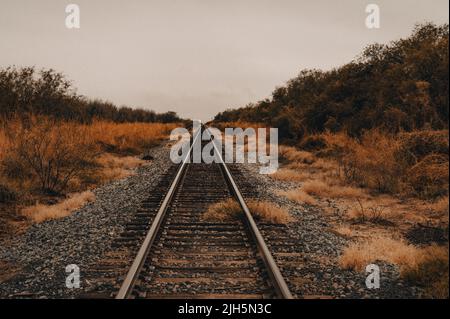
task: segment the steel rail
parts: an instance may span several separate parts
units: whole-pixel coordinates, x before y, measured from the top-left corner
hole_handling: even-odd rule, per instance
[[[177,173],[163,201],[143,242],[115,298],[116,299],[124,299],[129,298],[141,270],[157,235],[159,229],[165,216],[171,200],[174,194],[176,189],[184,174],[187,162],[190,157],[193,148],[202,131],[200,128],[194,138],[192,144]]]
[[[262,256],[263,260],[273,284],[274,287],[279,298],[286,299],[294,299],[277,265],[264,240],[241,193],[238,188],[227,166],[223,160],[221,151],[219,151],[217,146],[213,139],[213,145],[218,156],[226,178],[230,185],[239,203],[245,214],[245,219],[249,227],[251,233],[257,245],[257,247]],[[207,127],[207,129],[210,136],[212,135]]]

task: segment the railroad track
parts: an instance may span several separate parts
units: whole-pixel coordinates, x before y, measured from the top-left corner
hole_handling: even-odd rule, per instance
[[[115,296],[116,299],[133,298],[293,298],[261,234],[227,165],[223,163],[204,164],[187,163],[186,158],[183,163],[170,169],[171,182],[163,181],[158,187],[159,191],[142,204],[142,208],[128,225],[126,235],[120,238],[118,246],[122,249],[127,246],[135,256]],[[242,218],[225,222],[212,222],[203,220],[202,215],[210,205],[231,198],[237,200],[242,209]],[[118,258],[122,254],[118,250],[114,259],[115,266],[122,266],[127,258]],[[113,270],[108,277],[112,280],[117,274]],[[96,270],[112,269],[110,264]],[[106,290],[116,287],[112,283]],[[193,139],[199,138],[199,131]],[[136,246],[136,240],[143,244]]]

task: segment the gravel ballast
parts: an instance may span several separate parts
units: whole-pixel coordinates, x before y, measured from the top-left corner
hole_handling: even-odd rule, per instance
[[[290,265],[287,270],[283,270],[282,261],[279,266],[291,289],[295,295],[296,288],[290,279],[296,277],[302,279],[298,291],[297,297],[326,298],[385,298],[389,299],[400,298],[420,298],[423,293],[421,288],[410,285],[401,279],[399,269],[396,265],[387,263],[383,261],[373,261],[380,269],[380,287],[376,289],[367,289],[366,280],[368,273],[342,269],[339,265],[339,258],[344,248],[351,243],[351,239],[340,236],[332,231],[332,222],[327,214],[318,207],[299,204],[277,194],[277,191],[294,189],[299,187],[299,183],[275,180],[268,175],[260,175],[258,164],[243,164],[240,169],[246,180],[251,182],[255,186],[260,197],[259,201],[269,201],[287,209],[294,218],[293,222],[289,223],[286,228],[286,236],[295,242],[297,247],[290,247],[294,251],[301,251],[302,259],[291,259],[297,264],[294,271]],[[272,241],[277,241],[276,236],[265,235],[265,239],[269,246]]]
[[[167,146],[162,146],[151,149],[148,153],[153,159],[147,164],[136,169],[135,174],[124,179],[115,181],[92,190],[97,198],[93,201],[67,217],[48,221],[32,225],[24,234],[0,244],[0,261],[19,269],[18,274],[9,280],[0,284],[0,297],[66,298],[76,293],[76,289],[67,289],[65,284],[66,278],[66,265],[75,264],[80,268],[81,277],[84,268],[101,258],[102,254],[111,249],[111,244],[123,230],[125,224],[131,217],[171,165]]]

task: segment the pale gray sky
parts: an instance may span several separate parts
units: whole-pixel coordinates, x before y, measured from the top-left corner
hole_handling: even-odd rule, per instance
[[[409,35],[416,22],[432,21],[438,23],[448,23],[449,0],[313,0],[133,0],[123,1],[115,0],[0,0],[0,67],[11,65],[53,68],[66,74],[74,83],[79,93],[94,98],[106,99],[115,103],[154,109],[159,112],[171,109],[186,117],[206,119],[229,107],[236,107],[268,97],[276,86],[282,85],[304,68],[328,69],[349,62],[369,43],[390,41]],[[77,30],[65,28],[65,6],[70,3],[79,4],[81,11],[81,28]],[[381,28],[377,30],[365,28],[365,6],[370,3],[379,4],[381,11]]]

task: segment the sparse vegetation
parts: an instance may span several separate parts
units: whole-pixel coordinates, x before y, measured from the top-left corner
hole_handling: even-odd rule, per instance
[[[344,237],[350,238],[353,234],[353,232],[351,228],[347,226],[340,226],[336,228],[335,227],[334,232]]]
[[[299,182],[307,180],[311,178],[311,177],[309,173],[300,171],[293,169],[281,168],[283,169],[278,169],[275,173],[271,174],[270,177],[278,180],[285,181],[290,181]]]
[[[95,122],[89,125],[58,121],[47,118],[36,117],[24,122],[16,119],[4,125],[4,147],[0,154],[1,174],[13,189],[18,187],[23,190],[27,189],[31,192],[39,191],[50,195],[63,193],[77,180],[83,184],[84,177],[92,181],[99,168],[104,167],[110,170],[110,176],[114,175],[111,171],[135,165],[136,161],[124,156],[128,154],[138,154],[150,146],[154,145],[170,132],[177,124],[143,123],[130,123],[118,124],[103,122]],[[111,154],[105,156],[104,152],[115,153],[118,158],[114,159]],[[79,191],[76,189],[68,190],[71,191]],[[104,169],[105,174],[109,173]]]
[[[291,218],[288,212],[284,209],[272,203],[265,201],[258,201],[250,200],[247,204],[250,211],[255,219],[270,223],[279,224],[284,224],[290,222]],[[227,221],[234,220],[242,213],[242,209],[238,203],[238,202],[233,199],[229,199],[210,205],[202,217],[204,220],[217,221]]]
[[[397,240],[387,237],[375,237],[366,241],[356,242],[345,248],[340,258],[340,266],[346,269],[354,269],[359,271],[363,271],[367,265],[378,260],[384,261],[398,265],[403,279],[411,281],[415,284],[425,287],[430,297],[441,298],[448,298],[448,275],[449,271],[448,256],[448,249],[445,247],[439,247],[434,245],[423,248],[416,247],[401,240]]]
[[[266,201],[257,201],[253,200],[248,202],[248,207],[254,218],[266,222],[276,224],[286,224],[293,220],[292,219],[288,212],[284,209],[270,202]]]
[[[59,203],[54,205],[48,205],[38,204],[23,209],[21,213],[34,222],[38,223],[46,220],[60,218],[70,215],[74,210],[78,209],[83,206],[87,203],[95,200],[95,195],[90,191],[85,191],[85,192],[74,194],[70,196],[66,199]]]
[[[210,220],[223,221],[232,220],[236,218],[242,211],[240,205],[233,199],[226,199],[228,200],[221,201],[213,204],[208,207],[207,211],[203,214],[202,218],[205,220]]]
[[[131,156],[125,156],[121,157],[109,153],[105,153],[98,157],[96,161],[101,167],[101,168],[97,175],[99,179],[103,181],[107,181],[124,178],[131,175],[131,171],[135,168],[145,164],[145,161],[135,157]]]
[[[340,264],[343,269],[354,269],[358,271],[363,271],[367,265],[378,260],[386,261],[398,265],[402,271],[408,267],[416,267],[419,262],[420,254],[421,253],[420,249],[401,240],[397,240],[392,238],[379,236],[368,240],[356,242],[351,244],[346,248],[344,250],[340,259]]]
[[[316,180],[312,181],[306,181],[302,186],[302,190],[309,195],[313,195],[322,197],[335,198],[353,198],[364,197],[365,195],[361,189],[353,187],[337,185],[330,185],[323,181]]]
[[[96,121],[90,124],[83,124],[34,115],[25,119],[17,117],[0,125],[0,203],[7,203],[11,211],[16,211],[15,206],[25,206],[41,200],[45,202],[53,197],[49,202],[62,198],[68,193],[81,192],[111,180],[128,176],[133,168],[146,162],[130,155],[135,155],[156,144],[168,134],[177,124],[147,123],[116,123]],[[78,197],[73,198],[56,205],[39,205],[23,211],[31,222],[40,222],[47,219],[65,216],[71,212]]]
[[[43,192],[50,194],[57,194],[65,190],[70,180],[79,175],[95,158],[97,151],[93,142],[89,137],[87,128],[73,123],[58,123],[44,119],[34,119],[29,122],[14,121],[7,124],[5,129],[9,142],[2,159],[2,171],[6,178],[12,179],[23,185],[24,182],[30,181]]]
[[[295,190],[283,191],[278,192],[279,195],[284,196],[289,199],[297,202],[311,205],[315,205],[317,204],[317,200],[300,189],[293,189]]]
[[[81,192],[114,178],[120,178],[129,174],[129,169],[141,163],[128,156],[136,155],[155,145],[182,121],[174,112],[158,114],[152,111],[127,107],[117,107],[112,103],[96,100],[91,100],[77,94],[71,82],[66,79],[64,75],[53,70],[37,70],[33,67],[14,67],[0,68],[0,204],[8,203],[6,216],[15,215],[19,208],[40,200],[53,202],[69,193]],[[47,216],[43,212],[47,207],[40,205],[39,213],[27,212],[36,221],[66,214],[68,210],[59,206],[49,208]]]
[[[403,273],[403,277],[407,280],[426,288],[427,297],[445,299],[449,299],[449,256],[448,251],[446,248],[433,245],[423,249],[420,260],[416,267],[406,267]]]

